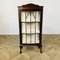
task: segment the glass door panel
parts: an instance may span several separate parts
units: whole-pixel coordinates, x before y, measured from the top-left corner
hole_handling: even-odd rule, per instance
[[[22,24],[22,35],[23,43],[28,43],[26,44],[35,43],[39,43],[39,39],[40,29],[40,12],[38,11],[30,11],[24,12],[24,10],[21,14],[21,18],[22,22],[21,20]]]

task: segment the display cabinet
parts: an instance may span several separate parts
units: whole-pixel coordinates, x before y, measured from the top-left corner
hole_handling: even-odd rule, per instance
[[[40,50],[41,54],[42,52],[42,27],[43,13],[43,6],[40,6],[35,4],[29,3],[31,4],[21,5],[23,6],[18,6],[19,22],[19,32],[20,36],[19,34],[20,38],[20,53],[22,53],[22,48],[27,45],[30,46],[37,46]]]

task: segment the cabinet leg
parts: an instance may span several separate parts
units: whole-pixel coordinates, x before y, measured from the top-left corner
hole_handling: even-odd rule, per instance
[[[40,48],[40,53],[42,53],[42,45],[38,46],[39,50]]]
[[[24,47],[20,46],[20,55],[22,52],[22,48]]]
[[[42,44],[40,47],[40,53],[42,53]]]
[[[42,53],[42,47],[40,47],[40,53]]]

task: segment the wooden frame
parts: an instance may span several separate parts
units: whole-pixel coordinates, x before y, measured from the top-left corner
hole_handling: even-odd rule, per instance
[[[39,47],[40,49],[41,54],[42,52],[42,26],[43,14],[43,6],[41,6],[33,4],[29,3],[31,4],[21,5],[23,6],[18,6],[18,10],[19,18],[19,30],[20,34],[19,32],[20,36],[19,34],[20,38],[20,53],[22,53],[22,50],[23,46],[28,45],[33,45],[31,46],[35,45]],[[22,27],[21,16],[21,12],[24,11],[40,11],[41,12],[40,15],[41,13],[40,18],[40,28],[39,39],[39,43],[31,44],[23,44],[22,41]]]

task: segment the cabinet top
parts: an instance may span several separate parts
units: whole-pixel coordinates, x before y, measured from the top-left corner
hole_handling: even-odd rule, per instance
[[[18,5],[18,9],[25,11],[26,10],[37,10],[35,11],[39,10],[38,11],[43,9],[43,6],[41,6],[34,4],[30,3],[25,5],[19,6]]]

